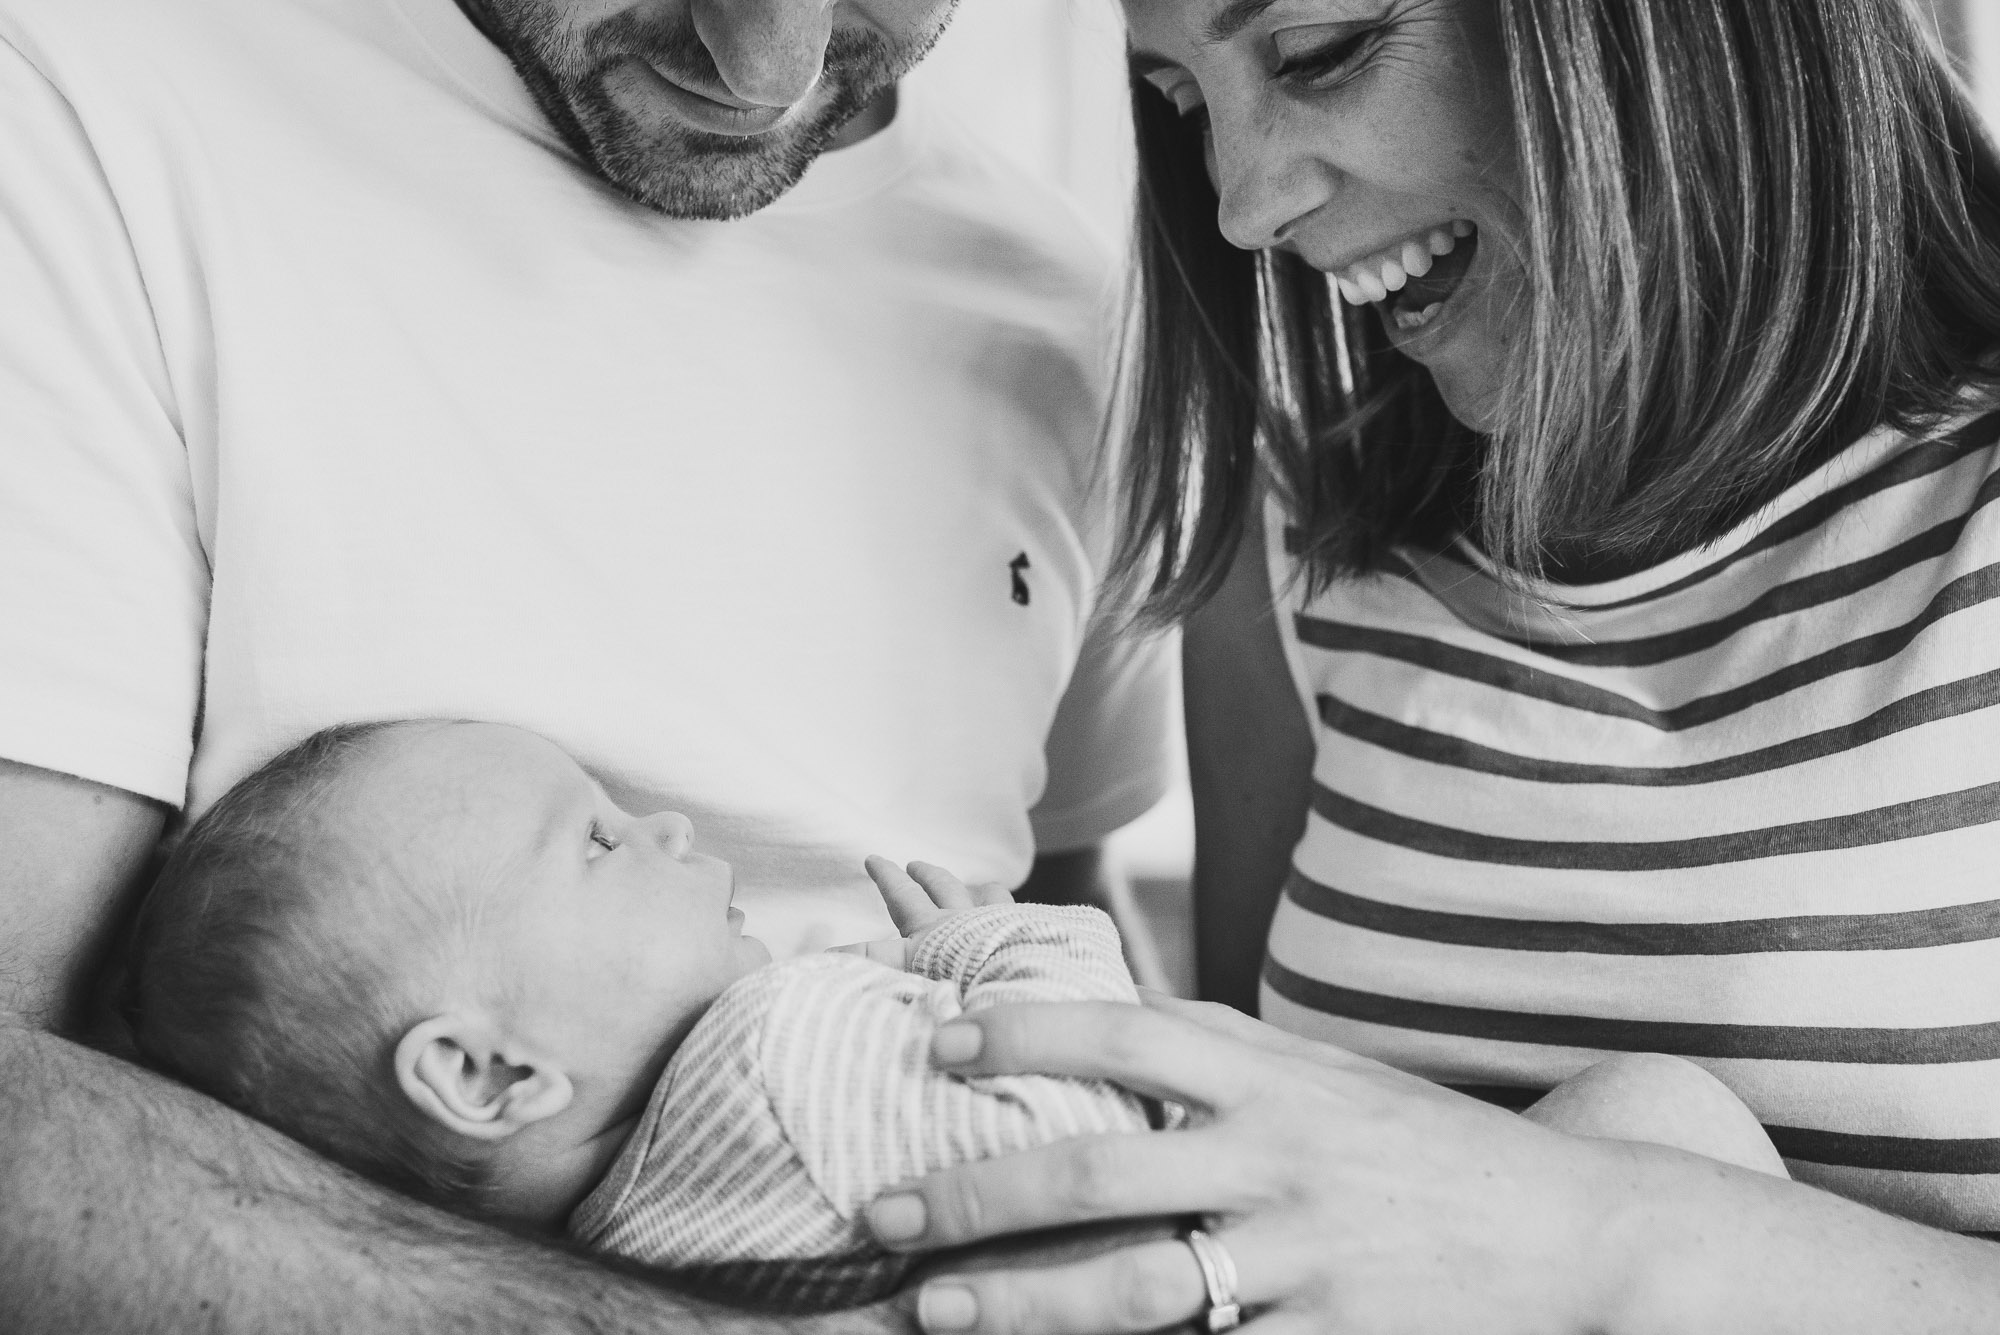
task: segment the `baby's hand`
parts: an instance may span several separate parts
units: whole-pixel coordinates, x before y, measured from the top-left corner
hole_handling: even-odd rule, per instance
[[[919,939],[951,914],[989,905],[1014,902],[1006,888],[992,884],[969,887],[944,868],[923,862],[911,862],[906,871],[880,855],[871,855],[863,865],[880,891],[900,937],[839,947],[840,951],[859,954],[898,969],[906,969]]]

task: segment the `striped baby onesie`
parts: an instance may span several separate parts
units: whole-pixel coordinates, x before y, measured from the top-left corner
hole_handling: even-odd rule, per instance
[[[1107,1084],[1045,1077],[964,1078],[933,1070],[928,1048],[935,1029],[965,1012],[1009,1003],[1096,1000],[1137,1002],[1114,926],[1092,908],[1000,905],[955,914],[922,938],[907,973],[845,953],[806,956],[766,967],[731,985],[705,1014],[672,1058],[637,1127],[605,1178],[570,1219],[570,1234],[586,1244],[674,1271],[685,1288],[778,1312],[823,1311],[872,1301],[891,1292],[916,1259],[879,1250],[859,1220],[861,1209],[886,1189],[945,1167],[1079,1135],[1148,1130],[1143,1101]]]
[[[2000,415],[1963,419],[1917,439],[1881,431],[1842,453],[1718,543],[1616,583],[1512,591],[1470,547],[1303,597],[1274,510],[1270,556],[1287,654],[1318,742],[1310,814],[1269,938],[1261,1005],[1266,1019],[1441,1081],[1520,1103],[1608,1053],[1662,1051],[1699,1061],[1747,1100],[1798,1178],[1947,1229],[2000,1232],[2000,550]]]

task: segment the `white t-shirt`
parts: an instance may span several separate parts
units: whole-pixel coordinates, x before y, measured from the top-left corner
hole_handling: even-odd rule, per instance
[[[441,715],[515,722],[567,746],[627,804],[676,806],[694,819],[698,843],[735,861],[751,923],[784,954],[885,923],[859,866],[864,851],[934,859],[975,880],[1019,881],[1034,852],[1091,842],[1144,810],[1163,788],[1161,654],[1091,628],[1109,538],[1096,453],[1112,287],[1107,263],[1063,204],[912,101],[884,134],[821,160],[793,193],[751,220],[722,224],[671,221],[624,201],[564,151],[506,62],[446,0],[0,0],[0,754],[199,810],[285,745],[337,720]]]

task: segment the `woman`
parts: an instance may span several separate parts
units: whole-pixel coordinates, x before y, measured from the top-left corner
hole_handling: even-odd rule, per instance
[[[2000,1229],[2000,517],[2000,157],[1901,0],[1128,0],[1148,207],[1132,552],[1153,561],[1155,610],[1189,613],[1188,682],[1201,831],[1203,989],[1247,1007],[1261,967],[1264,1016],[1305,1039],[1213,1014],[999,1016],[953,1041],[985,1045],[969,1068],[1102,1074],[1214,1111],[1190,1134],[1067,1148],[934,1181],[876,1207],[879,1228],[933,1245],[996,1229],[1153,1213],[1205,1213],[1269,1332],[2000,1329],[2000,1251],[1962,1235]],[[1504,1113],[1604,1054],[1646,1049],[1696,1058],[1737,1089],[1812,1191],[1661,1150],[1555,1135]],[[1162,1241],[1055,1273],[934,1282],[922,1313],[932,1329],[1134,1331],[1224,1306],[1231,1286]]]

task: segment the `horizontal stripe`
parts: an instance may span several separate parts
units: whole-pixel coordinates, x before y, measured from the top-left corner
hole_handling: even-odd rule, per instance
[[[1942,1174],[2000,1174],[2000,1139],[1982,1138],[1949,1139],[1915,1138],[1858,1134],[1768,1125],[1764,1127],[1783,1158],[1817,1164],[1898,1172]]]
[[[2000,821],[2000,782],[1845,815],[1717,835],[1665,841],[1590,842],[1529,840],[1476,833],[1400,815],[1358,801],[1315,782],[1311,810],[1334,825],[1362,837],[1435,856],[1467,861],[1561,870],[1638,871],[1684,870],[1775,857],[1855,848],[1922,837]]]
[[[1905,650],[1920,634],[1946,617],[2000,597],[2000,565],[1989,565],[1943,585],[1919,614],[1903,624],[1840,645],[1739,686],[1659,711],[1616,692],[1508,659],[1456,646],[1430,637],[1296,614],[1293,621],[1299,643],[1322,650],[1373,655],[1566,708],[1635,721],[1665,732],[1681,731],[1708,724],[1836,675],[1886,661]]]
[[[1687,575],[1662,586],[1617,601],[1598,603],[1565,601],[1546,597],[1550,607],[1585,615],[1623,610],[1665,598],[1712,580],[1746,560],[1809,534],[1847,509],[1878,494],[1945,469],[2000,442],[2000,412],[1983,416],[1947,435],[1892,452],[1888,459],[1859,477],[1816,498],[1770,524],[1752,540]],[[1453,548],[1420,554],[1427,560],[1438,555],[1463,570],[1492,576],[1478,563]],[[1401,556],[1391,564],[1392,572],[1422,584],[1422,567]],[[1303,541],[1296,530],[1287,529],[1285,551],[1294,558],[1303,551]],[[1537,591],[1547,596],[1561,585]]]
[[[1556,604],[1581,612],[1604,612],[1623,609],[1664,598],[1709,581],[1747,559],[1783,545],[1820,528],[1839,513],[1875,495],[1942,470],[2000,442],[2000,413],[1989,413],[1947,435],[1894,452],[1884,463],[1776,520],[1757,537],[1717,561],[1667,585],[1617,602],[1601,604]]]
[[[2000,1022],[1929,1028],[1852,1028],[1695,1023],[1527,1013],[1439,1004],[1360,991],[1309,978],[1267,957],[1263,980],[1279,995],[1297,1005],[1332,1016],[1370,1024],[1481,1040],[1615,1052],[1649,1052],[1693,1058],[1904,1065],[1937,1065],[2000,1060]]]
[[[1368,899],[1324,886],[1294,870],[1285,889],[1287,899],[1314,916],[1385,935],[1440,944],[1512,951],[1654,957],[1909,950],[2000,939],[2000,901],[1885,914],[1805,916],[1717,922],[1617,923],[1496,918],[1417,909]]]
[[[1643,767],[1575,763],[1521,755],[1406,724],[1369,712],[1326,693],[1316,697],[1322,724],[1338,734],[1413,759],[1454,768],[1532,782],[1556,784],[1594,784],[1642,787],[1679,787],[1734,780],[1787,768],[1869,745],[1906,730],[2000,705],[2000,669],[1912,694],[1860,720],[1729,757],[1681,766]]]
[[[1499,637],[1505,642],[1560,662],[1589,667],[1648,667],[1695,655],[1722,643],[1756,624],[1852,597],[1922,563],[1938,559],[1954,550],[1976,514],[2000,497],[2000,473],[1987,477],[1968,512],[1940,523],[1878,554],[1771,587],[1742,608],[1718,618],[1649,637],[1581,642],[1533,637]]]
[[[1885,1171],[1940,1174],[2000,1174],[2000,1138],[1912,1138],[1827,1131],[1766,1124],[1764,1129],[1783,1158],[1823,1165]],[[1533,1105],[1549,1091],[1540,1088],[1491,1085],[1450,1085],[1453,1090],[1517,1113]]]

